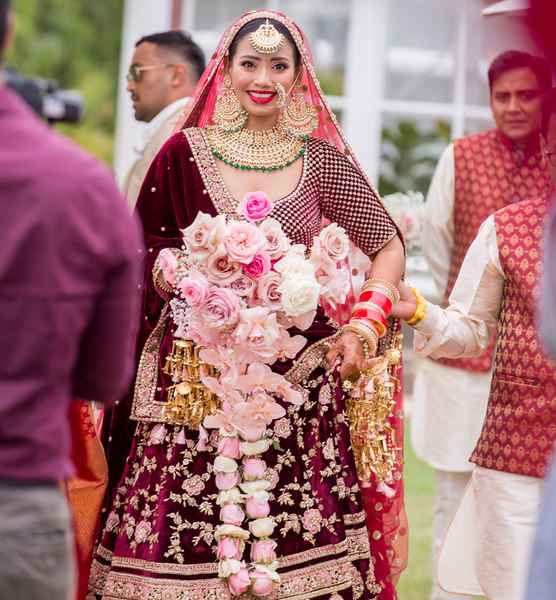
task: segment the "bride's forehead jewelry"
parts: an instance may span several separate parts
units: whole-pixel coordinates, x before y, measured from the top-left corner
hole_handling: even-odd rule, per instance
[[[257,52],[261,54],[272,54],[278,51],[283,45],[286,37],[278,31],[272,23],[267,18],[265,23],[261,24],[257,30],[250,34],[249,38],[252,48]]]

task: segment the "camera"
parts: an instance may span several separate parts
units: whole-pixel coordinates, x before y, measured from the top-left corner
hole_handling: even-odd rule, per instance
[[[80,92],[60,89],[57,82],[36,77],[26,77],[7,68],[5,75],[7,85],[22,97],[35,112],[50,123],[77,123],[82,120],[84,113],[84,102]]]

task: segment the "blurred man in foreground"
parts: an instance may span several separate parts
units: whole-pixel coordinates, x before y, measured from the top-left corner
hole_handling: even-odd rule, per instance
[[[495,58],[489,69],[491,109],[496,125],[495,129],[457,140],[446,149],[439,162],[427,197],[423,237],[424,251],[443,304],[447,302],[467,250],[483,221],[498,209],[517,201],[545,195],[550,188],[549,176],[541,158],[538,138],[541,93],[550,87],[551,79],[549,66],[544,59],[517,51],[507,51]],[[412,442],[417,455],[436,470],[436,499],[433,524],[433,569],[436,574],[436,563],[442,540],[470,478],[472,466],[468,459],[479,436],[485,413],[491,374],[493,344],[479,357],[422,361],[417,372],[414,391],[415,404],[412,421]],[[462,597],[443,592],[435,582],[430,600],[445,600]]]
[[[147,169],[160,148],[173,133],[179,117],[190,98],[205,67],[204,53],[188,34],[180,31],[168,31],[145,36],[137,42],[127,76],[127,86],[133,105],[136,120],[148,123],[142,146],[136,149],[139,155],[126,176],[123,190],[133,210]]]
[[[108,171],[68,141],[54,133],[35,117],[21,99],[5,87],[0,69],[0,199],[2,214],[0,229],[0,599],[69,600],[75,592],[74,541],[64,486],[73,473],[68,413],[78,402],[71,399],[108,402],[118,397],[128,383],[132,358],[130,338],[137,318],[140,238],[137,228]],[[9,0],[0,0],[0,62],[14,28],[9,11]]]

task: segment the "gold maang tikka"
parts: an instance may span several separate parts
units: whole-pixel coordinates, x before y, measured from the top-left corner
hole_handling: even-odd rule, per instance
[[[224,76],[224,85],[216,100],[213,119],[215,125],[224,131],[229,132],[237,131],[243,128],[248,118],[248,114],[243,108],[232,85],[230,75]]]
[[[255,51],[261,54],[272,54],[278,51],[283,45],[285,40],[285,36],[279,32],[273,24],[267,19],[266,19],[265,23],[261,24],[258,29],[249,35],[250,44]]]

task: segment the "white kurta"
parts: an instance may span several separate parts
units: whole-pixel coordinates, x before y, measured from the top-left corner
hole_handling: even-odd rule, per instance
[[[521,600],[525,580],[528,559],[538,513],[542,483],[540,479],[476,467],[459,509],[449,529],[440,555],[438,579],[441,586],[451,592],[476,595],[485,594],[491,600]],[[449,308],[444,309],[429,303],[426,318],[416,326],[415,351],[427,356],[456,358],[476,355],[487,346],[490,336],[496,325],[501,303],[505,276],[500,264],[494,219],[490,216],[482,225],[476,238],[470,247],[451,295]]]
[[[411,440],[416,455],[438,471],[467,472],[473,467],[468,461],[479,435],[486,410],[491,373],[479,373],[446,366],[423,358],[418,364],[413,393],[414,402],[412,414]],[[454,205],[454,181],[455,177],[453,145],[449,145],[443,154],[437,166],[426,201],[423,237],[424,252],[440,297],[442,296],[447,284],[454,237],[453,211]]]

